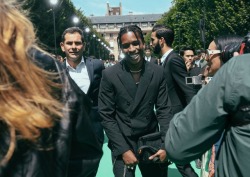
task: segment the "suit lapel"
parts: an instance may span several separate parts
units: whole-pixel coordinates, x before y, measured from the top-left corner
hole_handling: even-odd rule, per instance
[[[133,110],[136,108],[141,101],[141,100],[144,96],[152,79],[153,73],[153,71],[151,67],[149,67],[150,64],[146,62],[145,63],[145,67],[143,72],[142,73],[140,80],[140,82],[137,89],[136,96],[135,95]]]
[[[137,90],[135,83],[130,73],[131,72],[126,71],[126,69],[121,63],[121,71],[118,71],[118,77],[122,83],[124,87],[127,91],[127,93],[131,96],[129,97],[134,98],[136,94],[136,90]]]
[[[163,67],[165,67],[166,63],[167,63],[171,56],[174,52],[174,50],[172,50],[167,56],[163,64]]]
[[[84,58],[86,65],[89,77],[90,81],[90,86],[92,82],[93,81],[94,71],[94,66],[92,60],[93,59],[85,58],[84,56]]]

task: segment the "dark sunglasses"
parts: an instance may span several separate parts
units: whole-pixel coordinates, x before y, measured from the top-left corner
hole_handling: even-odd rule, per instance
[[[121,48],[123,49],[127,49],[131,46],[130,45],[136,46],[140,45],[140,41],[136,40],[138,41],[134,41],[130,43],[127,43],[121,44]]]

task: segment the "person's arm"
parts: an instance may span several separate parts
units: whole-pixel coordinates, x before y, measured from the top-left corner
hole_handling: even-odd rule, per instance
[[[170,62],[170,66],[169,68],[171,71],[172,77],[173,75],[174,80],[176,83],[180,88],[184,94],[183,97],[185,97],[187,103],[189,103],[193,97],[196,93],[196,92],[192,85],[187,85],[185,81],[185,78],[190,76],[189,75],[184,61],[180,56],[177,55],[168,62]]]
[[[160,131],[162,135],[162,146],[160,150],[149,158],[151,160],[155,158],[155,157],[159,157],[160,161],[162,161],[162,162],[166,159],[167,155],[166,154],[165,145],[164,140],[165,142],[165,136],[167,131],[169,127],[170,120],[171,120],[173,116],[171,108],[171,104],[170,100],[168,96],[167,84],[162,70],[162,77],[159,89],[156,92],[158,93],[157,98],[155,105],[157,119],[160,127]]]
[[[117,122],[115,118],[116,114],[115,91],[113,88],[114,87],[111,82],[110,73],[105,72],[108,70],[104,70],[103,72],[103,76],[101,81],[100,88],[98,103],[99,111],[101,118],[101,122],[108,137],[111,142],[112,149],[115,156],[120,155],[129,150],[131,150],[130,149],[125,140],[118,126]]]
[[[158,93],[157,98],[155,105],[156,114],[158,122],[160,127],[160,131],[162,132],[163,136],[163,140],[164,142],[165,135],[169,127],[169,124],[173,116],[171,108],[171,103],[168,95],[168,91],[167,86],[166,79],[162,73],[162,77],[159,89],[156,92]]]
[[[236,93],[235,91],[239,85],[235,84],[235,73],[233,69],[227,66],[222,67],[216,75],[207,86],[204,87],[193,99],[182,112],[176,114],[170,123],[170,126],[165,139],[165,145],[168,156],[170,160],[178,164],[186,164],[193,160],[198,158],[216,142],[218,141],[227,123],[229,105],[234,105],[232,100],[238,96],[231,93]]]

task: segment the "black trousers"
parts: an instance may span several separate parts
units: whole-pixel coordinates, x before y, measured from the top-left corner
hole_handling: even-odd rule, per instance
[[[198,176],[195,172],[191,165],[189,164],[183,165],[179,165],[175,164],[178,170],[181,174],[183,177],[198,177]]]
[[[145,164],[139,163],[138,165],[142,175],[142,177],[167,177],[168,173],[168,165],[164,163],[164,164],[155,163],[149,164]],[[127,168],[123,161],[122,157],[121,155],[116,157],[112,156],[113,168],[113,172],[115,176],[116,177],[135,177],[135,168],[132,170]]]

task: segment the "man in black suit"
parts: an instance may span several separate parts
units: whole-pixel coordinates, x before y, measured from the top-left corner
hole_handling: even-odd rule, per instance
[[[194,57],[195,53],[195,50],[190,46],[185,46],[183,47],[182,47],[179,53],[180,53],[180,55],[183,59],[185,63],[188,73],[188,75],[192,77],[192,76],[196,76],[200,75],[201,78],[202,72],[202,68],[195,65]],[[196,85],[194,84],[192,85],[196,93],[201,89],[202,85]]]
[[[185,78],[189,76],[186,67],[184,60],[176,53],[172,50],[172,44],[174,40],[174,31],[170,28],[158,24],[153,27],[151,35],[151,43],[150,43],[153,48],[155,53],[162,55],[161,62],[164,69],[165,76],[167,81],[167,85],[172,107],[173,114],[177,113],[183,110],[186,106],[191,100],[196,93],[192,86],[185,83]],[[184,165],[176,165],[179,171],[183,177],[199,177],[194,171],[190,164]]]
[[[157,59],[154,57],[152,57],[152,53],[151,49],[149,45],[146,45],[144,51],[145,55],[145,59],[146,61],[151,62],[157,64]]]
[[[141,29],[135,25],[132,25],[121,28],[117,38],[118,44],[125,56],[125,58],[117,64],[112,67],[108,68],[103,71],[103,75],[100,87],[99,100],[99,108],[102,119],[102,124],[109,139],[109,148],[111,149],[113,164],[113,171],[116,177],[134,177],[135,169],[136,165],[138,164],[143,177],[153,177],[151,176],[163,177],[167,177],[167,165],[159,163],[146,164],[138,162],[137,150],[138,150],[137,144],[139,137],[158,131],[162,132],[162,137],[163,139],[167,130],[169,122],[172,117],[166,84],[166,81],[163,74],[163,69],[155,64],[144,61],[144,39]],[[166,158],[166,154],[163,145],[160,150],[149,158],[152,159],[157,155],[162,163]],[[154,111],[154,105],[156,110],[156,115]]]
[[[83,97],[89,99],[84,106],[90,106],[88,117],[84,116],[75,120],[75,128],[73,138],[71,154],[70,158],[69,175],[71,177],[95,177],[98,169],[99,163],[103,153],[102,151],[102,147],[104,139],[104,134],[103,129],[100,122],[100,116],[98,112],[98,99],[99,87],[102,75],[102,71],[104,68],[103,62],[97,59],[83,57],[83,53],[85,49],[83,34],[82,30],[77,27],[72,27],[65,30],[62,35],[62,42],[60,43],[62,51],[66,54],[66,60],[63,65],[69,75],[71,79],[72,85],[77,89],[78,93],[78,97]]]

